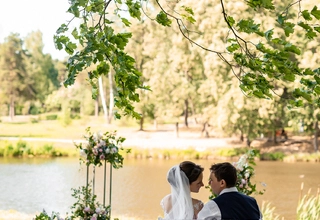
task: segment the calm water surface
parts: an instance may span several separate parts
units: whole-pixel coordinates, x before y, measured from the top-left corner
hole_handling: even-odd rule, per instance
[[[64,214],[70,210],[69,208],[75,201],[71,194],[71,188],[76,188],[86,184],[86,167],[80,166],[77,158],[37,159],[16,159],[0,158],[0,210],[8,210],[13,209],[23,213],[34,214],[44,209],[48,212],[56,211]],[[152,220],[163,214],[159,203],[163,196],[169,193],[170,188],[166,180],[166,173],[170,167],[180,162],[175,160],[135,160],[125,160],[124,167],[118,170],[113,170],[112,217],[118,217],[122,219],[139,219]],[[257,162],[255,181],[260,189],[266,189],[265,194],[255,196],[260,205],[265,201],[270,202],[272,206],[276,207],[275,212],[287,219],[296,219],[295,214],[300,193],[300,186],[304,181],[304,194],[310,189],[312,193],[316,193],[317,188],[320,187],[320,163],[301,163],[265,162]],[[96,172],[96,184],[95,189],[102,204],[103,198],[103,169],[99,168]],[[209,190],[202,188],[198,194],[192,196],[205,202],[208,200]],[[205,167],[204,179],[205,183],[209,175],[209,168],[212,162],[205,160],[195,161]],[[266,183],[266,187],[262,186],[261,182]],[[106,200],[108,205],[109,194]]]

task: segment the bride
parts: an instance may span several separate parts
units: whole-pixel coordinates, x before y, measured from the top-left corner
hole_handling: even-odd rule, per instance
[[[203,179],[203,168],[195,163],[188,161],[184,161],[178,165],[174,166],[169,170],[167,175],[167,179],[171,187],[171,193],[163,198],[160,203],[164,211],[164,218],[160,218],[157,220],[190,220],[197,219],[197,215],[202,208],[204,204],[199,200],[192,198],[190,194],[191,192],[198,193],[200,189],[204,185],[202,181]]]

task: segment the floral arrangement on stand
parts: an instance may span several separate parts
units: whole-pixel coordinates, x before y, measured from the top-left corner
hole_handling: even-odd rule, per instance
[[[87,134],[84,136],[87,141],[87,143],[74,144],[80,151],[80,160],[88,165],[101,166],[103,162],[107,162],[111,164],[113,168],[117,169],[122,167],[123,163],[123,157],[119,151],[124,150],[121,146],[125,139],[121,137],[116,138],[116,131],[112,132],[108,132],[102,133],[101,132],[93,133],[90,130],[90,126],[86,130]],[[127,153],[131,152],[129,148],[126,152]]]
[[[100,166],[104,165],[105,171],[104,176],[106,179],[106,163],[110,163],[110,197],[111,195],[112,168],[118,169],[122,167],[124,159],[120,152],[124,150],[121,145],[124,142],[125,138],[120,137],[116,138],[116,131],[101,133],[102,132],[93,133],[90,131],[90,127],[87,127],[85,136],[86,142],[77,144],[74,145],[80,150],[80,163],[85,163],[87,167],[87,182],[86,186],[83,186],[78,189],[72,189],[73,191],[72,196],[77,200],[71,207],[71,214],[67,216],[63,219],[58,212],[52,212],[50,217],[45,210],[36,216],[34,220],[72,220],[76,219],[83,220],[111,220],[111,197],[110,198],[109,205],[105,207],[105,187],[104,190],[104,198],[103,205],[96,200],[97,196],[93,193],[94,185],[90,185],[88,181],[88,174],[90,165],[96,166]],[[124,152],[129,153],[131,149],[128,149]]]
[[[250,195],[254,193],[257,193],[261,195],[264,194],[265,190],[264,188],[262,191],[257,191],[256,186],[257,185],[251,182],[252,178],[254,175],[254,168],[255,164],[254,159],[258,152],[257,150],[249,149],[247,153],[241,156],[238,161],[233,163],[237,170],[237,181],[236,186],[239,192],[241,192],[247,195]],[[266,183],[262,183],[263,186],[266,186]]]

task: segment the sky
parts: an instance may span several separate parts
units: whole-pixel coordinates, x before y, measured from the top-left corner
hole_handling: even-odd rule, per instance
[[[34,31],[42,31],[44,47],[43,52],[51,54],[52,58],[61,60],[67,56],[66,52],[57,50],[54,45],[53,41],[53,37],[56,31],[60,26],[60,25],[71,19],[71,14],[66,12],[69,6],[68,0],[0,0],[0,43],[2,43],[6,37],[13,33],[19,33],[21,38],[23,39],[30,33]]]

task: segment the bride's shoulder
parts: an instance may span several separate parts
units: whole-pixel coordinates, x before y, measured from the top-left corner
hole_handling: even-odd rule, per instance
[[[169,194],[167,195],[161,200],[160,204],[165,211],[168,212],[171,208],[171,195]]]
[[[198,210],[202,209],[203,205],[204,205],[202,201],[197,199],[192,198],[192,202],[195,209]]]

